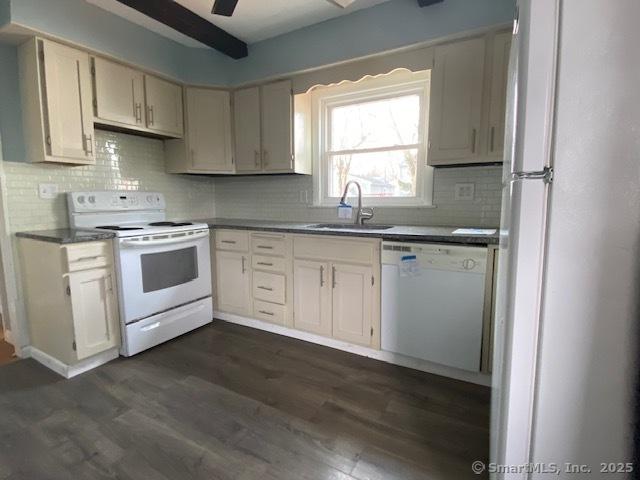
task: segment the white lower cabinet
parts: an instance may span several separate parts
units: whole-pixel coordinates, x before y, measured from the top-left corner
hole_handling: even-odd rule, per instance
[[[330,263],[306,260],[294,260],[294,324],[295,328],[330,337],[332,330],[331,284],[329,279]]]
[[[117,346],[119,342],[119,327],[116,298],[114,291],[114,282],[112,270],[106,268],[76,272],[69,275],[69,295],[71,299],[71,306],[75,335],[76,350],[78,359],[83,359]]]
[[[224,251],[217,250],[216,253],[216,274],[217,308],[218,310],[241,315],[248,315],[251,311],[251,288],[250,290],[251,279],[249,269],[250,264],[248,254],[242,252]]]
[[[370,346],[372,337],[373,269],[369,266],[364,266],[335,263],[329,263],[306,260],[294,260],[294,326],[299,329],[349,342]]]
[[[294,244],[294,324],[296,328],[347,342],[375,348],[379,346],[379,298],[377,277],[379,277],[379,244],[378,240],[348,239],[332,237],[295,236]]]
[[[111,241],[90,242],[66,245],[21,238],[19,244],[22,266],[27,315],[31,337],[30,347],[36,351],[35,356],[45,357],[51,362],[71,368],[85,359],[94,362],[98,355],[108,353],[113,355],[104,361],[117,356],[120,343],[120,326]]]
[[[220,229],[215,234],[215,283],[217,292],[216,311],[251,317],[259,320],[367,347],[380,348],[380,301],[379,286],[380,266],[380,240],[323,236],[283,234],[263,232],[249,232],[238,230]]]
[[[360,344],[369,345],[371,341],[372,333],[373,272],[371,267],[342,264],[333,264],[332,269],[333,282],[332,295],[333,338]]]

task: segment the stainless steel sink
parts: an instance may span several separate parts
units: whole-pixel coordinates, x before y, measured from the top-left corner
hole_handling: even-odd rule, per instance
[[[310,225],[307,227],[317,229],[340,230],[386,230],[394,227],[391,225],[361,224],[333,224],[327,223],[329,224],[318,224]]]

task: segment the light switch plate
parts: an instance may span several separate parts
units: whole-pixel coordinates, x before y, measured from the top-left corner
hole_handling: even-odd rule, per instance
[[[55,199],[59,192],[57,184],[46,183],[42,183],[38,185],[39,193],[39,198],[44,199]]]
[[[464,201],[473,201],[475,192],[475,183],[455,183],[455,200]]]

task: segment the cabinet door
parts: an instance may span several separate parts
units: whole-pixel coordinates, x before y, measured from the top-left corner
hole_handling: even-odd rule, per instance
[[[295,328],[326,336],[331,336],[331,298],[330,265],[326,263],[302,260],[294,260],[294,324]]]
[[[232,158],[231,134],[230,96],[229,92],[195,88],[186,88],[187,125],[188,145],[192,169],[209,173],[222,172],[229,172],[233,171]]]
[[[333,300],[332,304],[333,322],[333,338],[369,346],[371,342],[372,312],[372,298],[373,293],[372,278],[373,272],[371,267],[367,267],[342,264],[333,264],[332,269]]]
[[[119,345],[119,321],[114,290],[113,276],[111,269],[105,268],[76,272],[69,275],[69,291],[71,298],[71,303],[77,356],[78,360],[92,356]]]
[[[489,109],[488,152],[491,157],[497,157],[498,160],[502,160],[504,137],[505,121],[507,78],[508,71],[509,55],[512,35],[508,32],[495,35],[493,42],[493,55],[491,85],[490,104]]]
[[[117,63],[94,57],[94,71],[95,93],[96,100],[94,113],[97,121],[113,122],[127,126],[145,127],[144,92],[144,76],[141,72]]]
[[[249,314],[250,310],[250,289],[249,260],[247,256],[241,253],[216,251],[216,258],[217,309],[221,311],[243,315]]]
[[[88,53],[44,40],[42,44],[44,63],[44,90],[46,94],[46,105],[48,124],[48,136],[47,141],[51,156],[69,160],[78,163],[94,163],[94,151],[92,101],[92,94],[89,59]]]
[[[428,155],[428,164],[433,165],[440,165],[460,163],[473,163],[479,153],[479,140],[481,121],[485,40],[480,38],[435,47],[435,61],[432,73],[432,86],[430,102],[430,115],[429,128],[430,145]]]
[[[146,111],[146,120],[147,128],[168,136],[177,137],[182,137],[183,133],[183,108],[182,87],[176,84],[148,75],[144,75],[145,89]]]
[[[238,90],[234,93],[234,115],[235,137],[235,153],[236,171],[241,172],[254,172],[262,170],[261,155],[260,108],[260,92],[258,87]]]
[[[292,86],[290,81],[282,81],[262,86],[262,140],[263,170],[271,172],[285,172],[293,170],[293,155],[292,125],[293,119]]]

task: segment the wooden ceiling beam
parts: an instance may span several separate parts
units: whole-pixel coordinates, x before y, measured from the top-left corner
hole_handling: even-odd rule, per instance
[[[213,24],[172,0],[116,0],[166,25],[175,30],[225,54],[235,59],[245,58],[248,54],[248,48],[246,43]]]

